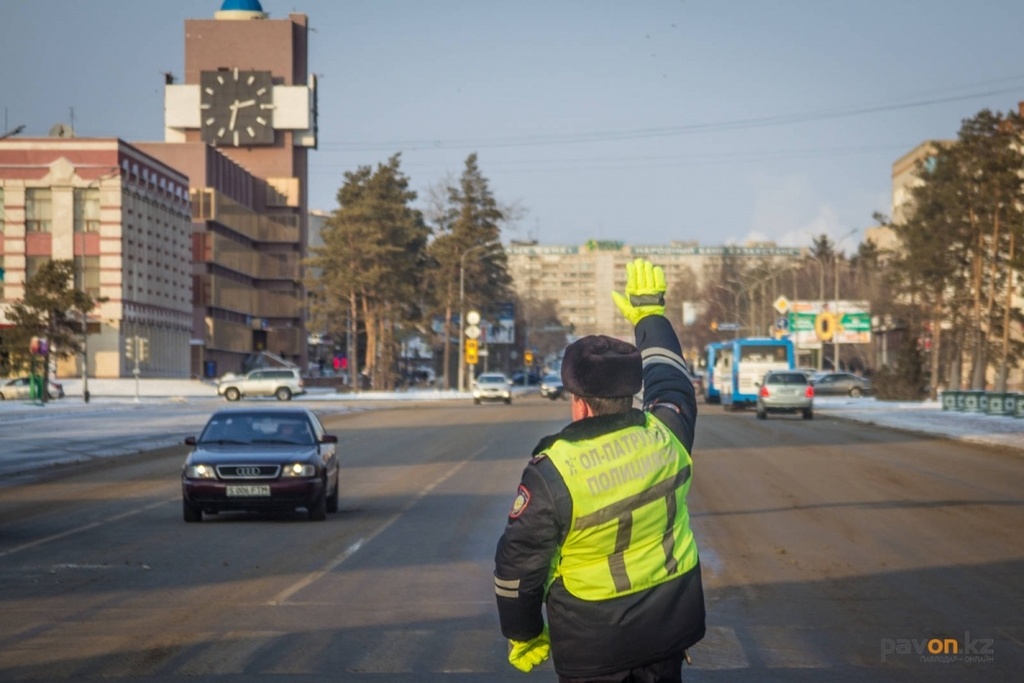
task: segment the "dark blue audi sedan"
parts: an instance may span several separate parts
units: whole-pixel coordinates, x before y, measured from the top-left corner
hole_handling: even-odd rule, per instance
[[[339,493],[339,470],[336,435],[327,434],[316,415],[308,408],[277,408],[273,409],[224,409],[213,414],[198,437],[188,436],[184,442],[193,448],[182,467],[183,518],[187,522],[201,522],[204,513],[215,514],[224,511],[251,511],[260,512],[306,510],[310,520],[323,521],[328,512],[337,512]]]

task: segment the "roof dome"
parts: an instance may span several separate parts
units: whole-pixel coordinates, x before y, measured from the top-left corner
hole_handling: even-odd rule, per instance
[[[259,0],[224,0],[221,7],[221,11],[233,10],[264,12]]]
[[[214,14],[216,19],[262,19],[268,16],[263,10],[259,0],[223,0],[220,10]]]

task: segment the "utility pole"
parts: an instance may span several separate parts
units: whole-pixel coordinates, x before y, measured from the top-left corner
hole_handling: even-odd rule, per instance
[[[465,307],[464,303],[465,293],[465,267],[466,257],[475,251],[486,249],[490,250],[484,256],[490,255],[496,248],[491,244],[478,244],[467,249],[460,255],[459,282],[459,321],[458,344],[458,354],[457,391],[464,391],[465,361],[464,354],[465,322]]]
[[[855,229],[849,231],[836,241],[833,253],[834,259],[834,273],[835,279],[834,286],[833,337],[834,356],[833,367],[833,372],[839,372],[840,352],[840,344],[838,335],[841,319],[839,308],[839,245],[848,237],[856,233],[858,229]]]
[[[90,395],[88,387],[88,327],[87,312],[83,307],[81,314],[83,344],[82,363],[82,377],[83,399],[84,403],[89,403],[90,399]],[[81,267],[79,272],[81,292],[86,293],[86,282],[85,269],[86,263],[85,254],[84,223],[82,229],[83,231],[79,233],[80,237]]]

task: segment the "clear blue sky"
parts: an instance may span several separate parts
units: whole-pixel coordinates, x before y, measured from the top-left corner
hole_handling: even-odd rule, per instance
[[[1024,1],[862,0],[853,3],[828,0],[636,0],[458,0],[261,0],[273,19],[306,12],[311,26],[310,67],[320,78],[320,149],[311,155],[310,207],[331,210],[344,172],[403,152],[403,168],[419,192],[459,172],[473,150],[499,201],[520,206],[525,215],[504,237],[572,245],[593,237],[647,245],[694,239],[707,246],[768,238],[785,245],[805,246],[823,232],[834,238],[871,225],[872,212],[890,213],[891,165],[924,139],[955,138],[961,122],[984,108],[1010,112],[1024,96]],[[27,135],[40,136],[72,115],[79,136],[117,136],[129,141],[163,139],[163,72],[184,73],[184,19],[212,17],[221,0],[0,0],[0,110],[7,130],[24,123]],[[853,249],[863,232],[840,245]]]

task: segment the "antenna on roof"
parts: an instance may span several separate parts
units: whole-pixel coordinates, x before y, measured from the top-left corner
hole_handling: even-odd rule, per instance
[[[21,133],[25,129],[25,125],[22,124],[17,126],[13,129],[1,134],[0,135],[0,140],[15,136]]]

